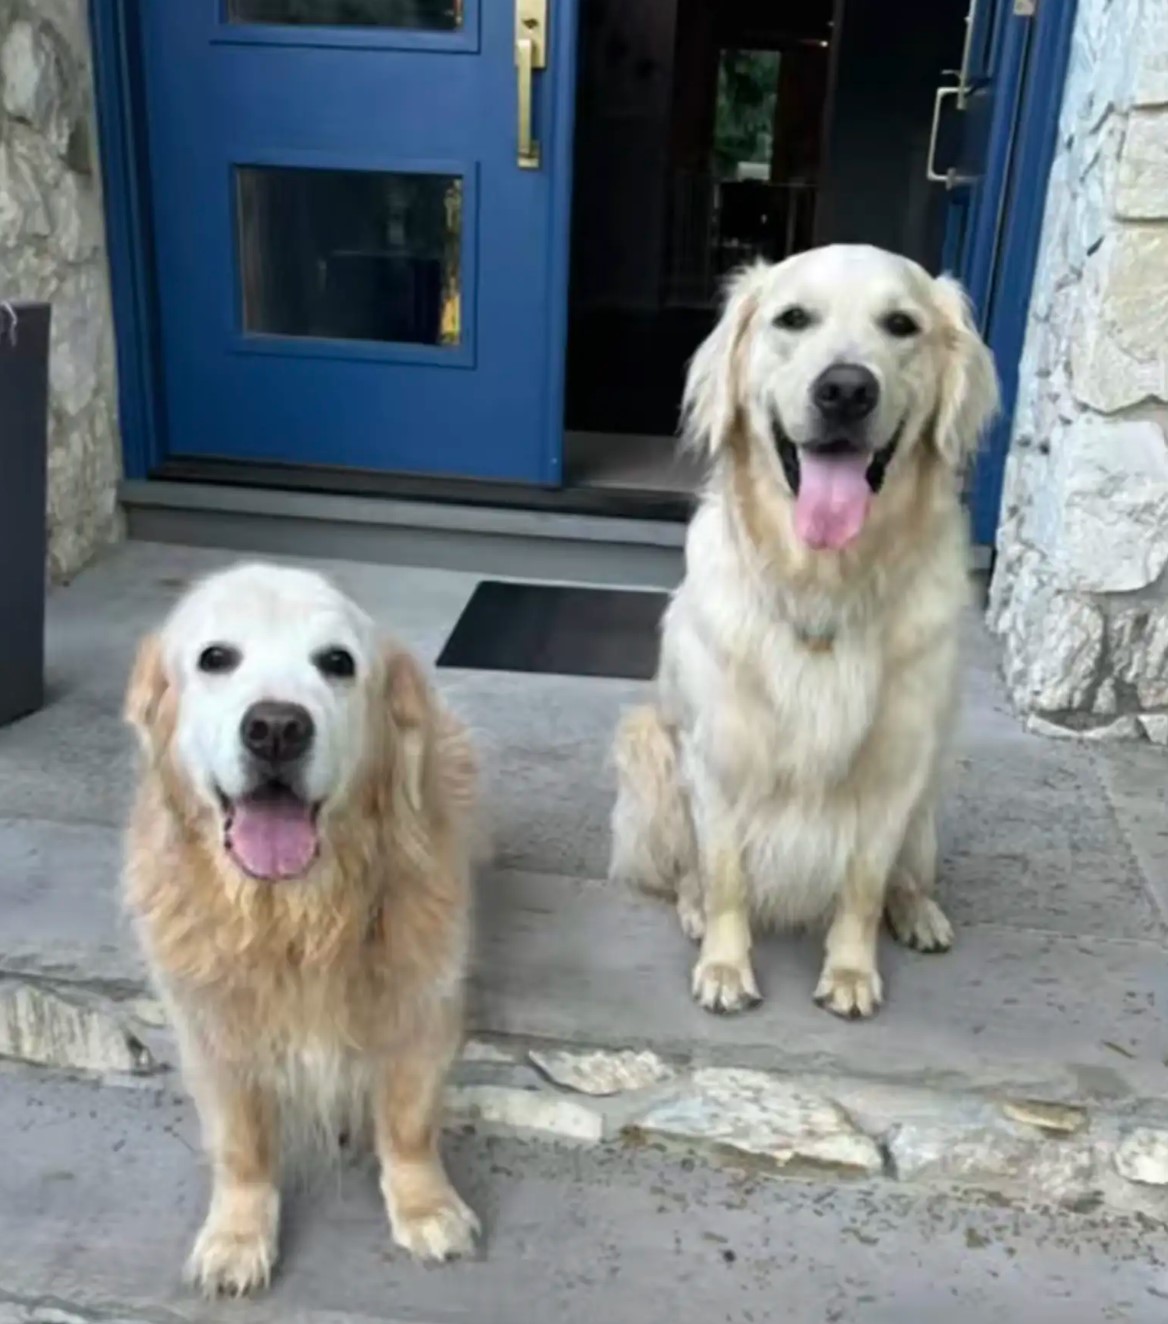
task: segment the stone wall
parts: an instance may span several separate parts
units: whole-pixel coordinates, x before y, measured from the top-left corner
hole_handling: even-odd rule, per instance
[[[116,485],[121,471],[117,429],[114,348],[104,245],[99,166],[93,123],[92,84],[85,0],[0,0],[0,300],[45,300],[52,304],[52,334],[48,520],[50,573],[54,579],[68,578],[117,535]]]
[[[1047,203],[1007,474],[990,611],[991,626],[1003,637],[1006,675],[1013,699],[1035,728],[1052,733],[1141,737],[1168,745],[1168,290],[1168,4],[1163,0],[1079,0],[1073,49]]]

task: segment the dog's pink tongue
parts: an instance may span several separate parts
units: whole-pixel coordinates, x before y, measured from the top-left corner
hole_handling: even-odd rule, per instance
[[[243,798],[235,804],[229,835],[229,850],[238,864],[253,877],[272,881],[297,877],[306,872],[316,856],[318,839],[311,807],[290,795],[277,797],[263,795]]]
[[[870,456],[819,456],[803,451],[800,455],[800,478],[795,513],[796,530],[801,539],[812,549],[842,549],[858,536],[866,518],[872,494],[866,477]]]

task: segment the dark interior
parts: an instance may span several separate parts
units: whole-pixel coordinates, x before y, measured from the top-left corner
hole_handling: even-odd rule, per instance
[[[904,252],[935,270],[940,265],[945,223],[945,191],[925,178],[934,89],[960,60],[965,0],[581,0],[566,413],[566,471],[568,483],[663,488],[691,486],[696,477],[669,458],[686,363],[714,322],[720,285],[728,272],[756,256],[775,261],[818,243],[861,240]]]

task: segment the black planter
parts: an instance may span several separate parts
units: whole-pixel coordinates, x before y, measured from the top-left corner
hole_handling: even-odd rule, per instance
[[[44,619],[46,583],[46,493],[48,373],[50,309],[45,304],[0,304],[0,726],[39,709],[44,698]]]

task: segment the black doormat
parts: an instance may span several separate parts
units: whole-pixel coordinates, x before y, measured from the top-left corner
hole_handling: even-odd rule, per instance
[[[669,597],[665,593],[484,581],[477,586],[438,658],[438,667],[635,679],[652,679],[657,667],[659,623]]]

